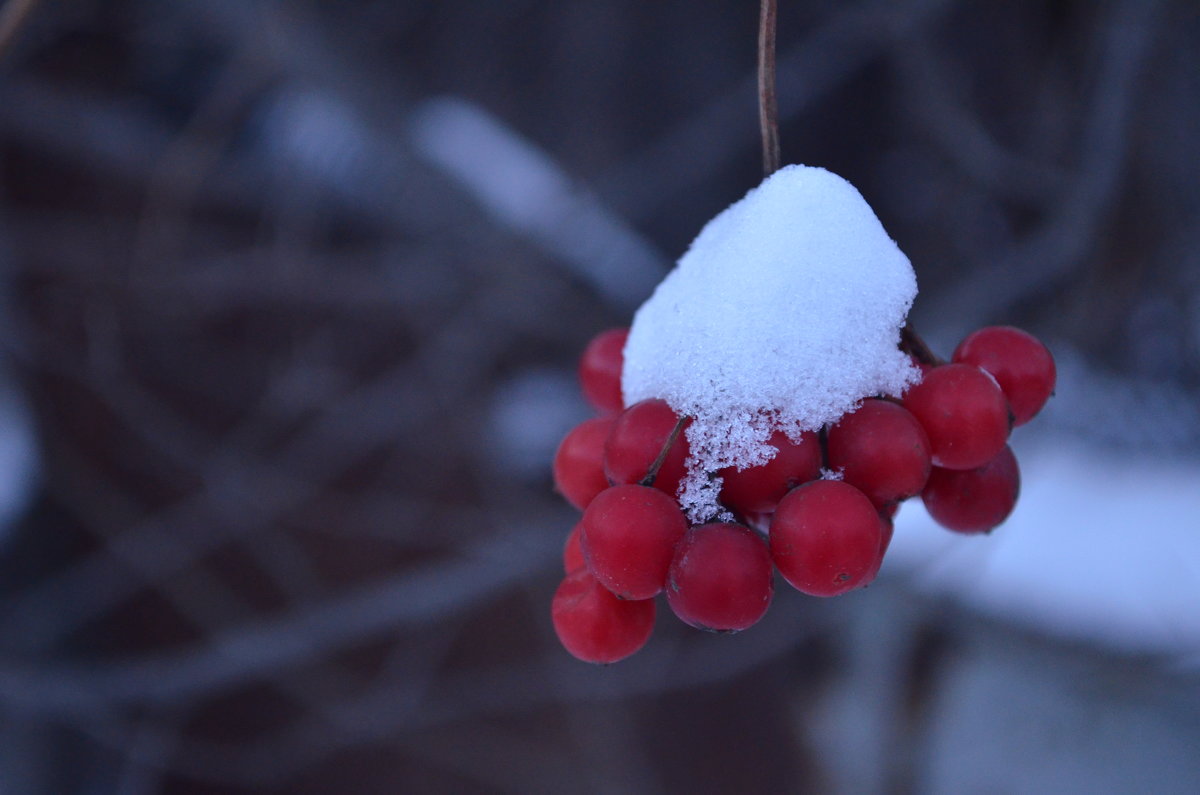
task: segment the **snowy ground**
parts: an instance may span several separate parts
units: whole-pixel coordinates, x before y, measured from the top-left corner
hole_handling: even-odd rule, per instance
[[[1088,446],[1075,438],[1037,437],[1030,429],[1017,429],[1014,446],[1022,469],[1022,493],[1012,517],[989,537],[961,537],[937,528],[917,500],[905,504],[897,518],[895,539],[887,560],[895,572],[904,571],[920,591],[953,597],[984,612],[1060,636],[1097,642],[1126,651],[1171,654],[1191,669],[1200,664],[1200,460],[1141,456]]]

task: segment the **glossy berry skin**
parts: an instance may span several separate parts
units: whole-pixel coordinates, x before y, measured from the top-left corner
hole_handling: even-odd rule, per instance
[[[556,488],[574,507],[582,511],[598,493],[610,485],[604,471],[604,452],[605,444],[614,423],[614,418],[594,418],[585,421],[570,431],[559,445],[553,461],[553,475]]]
[[[564,572],[569,574],[586,565],[583,555],[580,542],[582,525],[578,522],[569,533],[564,543],[563,556]]]
[[[604,457],[604,470],[609,480],[615,484],[640,483],[646,476],[676,424],[678,417],[664,400],[650,399],[636,403],[618,415],[605,444]],[[673,497],[686,471],[685,464],[689,451],[685,433],[681,431],[663,463],[652,485]]]
[[[591,340],[582,354],[578,370],[581,387],[585,397],[599,412],[613,414],[622,411],[621,375],[623,367],[623,351],[629,332],[629,328],[616,328],[602,332]]]
[[[1007,398],[1014,416],[1014,425],[1023,425],[1040,411],[1054,391],[1056,379],[1056,367],[1052,354],[1037,338],[1017,328],[1004,326],[992,326],[977,330],[965,338],[953,352],[952,361],[976,366],[988,372],[996,379]]]
[[[922,382],[912,387],[903,399],[904,406],[920,423],[927,433],[930,441],[933,466],[952,469],[971,469],[982,465],[1003,450],[1011,428],[1011,416],[1005,396],[992,377],[972,365],[951,363],[933,368],[925,376]]]
[[[970,470],[950,470],[935,468],[922,495],[923,502],[930,515],[942,526],[959,533],[970,534],[986,533],[1004,521],[1012,511],[1019,494],[1020,477],[1017,461],[1010,448],[1006,446],[999,454],[981,467]]]
[[[570,654],[586,662],[604,664],[616,662],[634,653],[644,646],[653,631],[656,610],[654,601],[622,601],[601,585],[585,567],[566,575],[552,599],[551,616],[558,639]]]
[[[920,493],[928,477],[932,464],[929,438],[923,427],[911,413],[901,406],[886,400],[868,399],[855,411],[845,416],[829,429],[827,440],[829,468],[843,472],[843,481],[860,489],[880,509]]]
[[[725,632],[740,631],[753,625],[765,615],[773,595],[773,569],[768,547],[761,537],[745,526],[726,523],[710,523],[689,529],[678,545],[669,571],[666,592],[668,605],[683,622],[700,629]]]
[[[619,485],[602,492],[589,505],[582,518],[581,547],[588,568],[605,587],[622,598],[637,600],[651,598],[663,590],[676,545],[688,529],[686,521],[675,500],[657,489],[635,485]]]
[[[866,496],[856,488],[842,481],[820,480],[799,487],[788,494],[780,503],[774,515],[770,529],[769,543],[772,560],[782,575],[792,586],[805,593],[816,596],[835,596],[869,582],[877,570],[882,546],[882,527],[879,514]]]
[[[724,480],[719,501],[740,514],[770,512],[790,489],[817,478],[822,465],[821,449],[817,435],[811,431],[803,433],[798,444],[792,443],[785,433],[777,430],[767,442],[777,450],[776,455],[765,464],[739,471],[733,466],[717,472]]]

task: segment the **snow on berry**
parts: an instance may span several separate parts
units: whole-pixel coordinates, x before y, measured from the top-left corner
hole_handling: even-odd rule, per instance
[[[892,241],[860,193],[845,180],[821,168],[788,165],[709,222],[671,272],[636,313],[624,351],[622,384],[625,406],[649,398],[663,398],[676,412],[696,418],[686,431],[691,453],[679,496],[692,521],[700,523],[720,514],[717,498],[722,481],[707,474],[729,466],[744,468],[764,464],[777,450],[767,442],[777,429],[799,442],[802,433],[836,421],[868,395],[898,395],[919,376],[908,356],[897,349],[899,334],[916,293],[916,280],[910,262]]]

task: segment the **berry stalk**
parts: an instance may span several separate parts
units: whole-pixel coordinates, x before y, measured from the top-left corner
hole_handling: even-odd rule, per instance
[[[901,332],[900,349],[916,358],[919,362],[932,366],[937,366],[943,364],[944,360],[937,356],[910,323],[906,323]]]
[[[684,414],[677,421],[667,438],[660,452],[650,466],[645,477],[638,484],[644,486],[650,486],[654,483],[659,471],[689,418]]]
[[[760,23],[758,43],[758,83],[759,113],[762,143],[764,176],[769,176],[780,168],[781,162],[776,94],[776,28],[777,0],[762,0],[760,8]]]

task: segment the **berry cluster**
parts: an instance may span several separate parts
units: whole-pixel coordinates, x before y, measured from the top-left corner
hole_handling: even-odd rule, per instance
[[[933,519],[959,533],[986,533],[1007,518],[1018,496],[1019,472],[1007,440],[1012,427],[1028,422],[1046,402],[1054,389],[1055,367],[1049,351],[1033,336],[1011,327],[986,327],[965,338],[945,364],[921,346],[910,346],[923,377],[900,400],[872,397],[819,434],[808,431],[795,440],[778,431],[769,441],[777,453],[761,467],[722,470],[721,504],[741,522],[714,522],[690,527],[675,498],[690,453],[684,430],[690,421],[656,398],[623,407],[620,384],[626,329],[604,331],[589,344],[579,366],[584,396],[602,413],[569,431],[554,457],[555,486],[584,516],[567,537],[564,553],[565,578],[553,598],[552,617],[559,639],[571,654],[588,662],[612,663],[638,651],[650,637],[655,619],[655,596],[665,590],[668,606],[686,624],[711,631],[734,632],[751,626],[764,616],[774,592],[774,568],[795,588],[813,596],[833,596],[869,584],[876,576],[892,536],[892,519],[900,502],[919,494]]]

